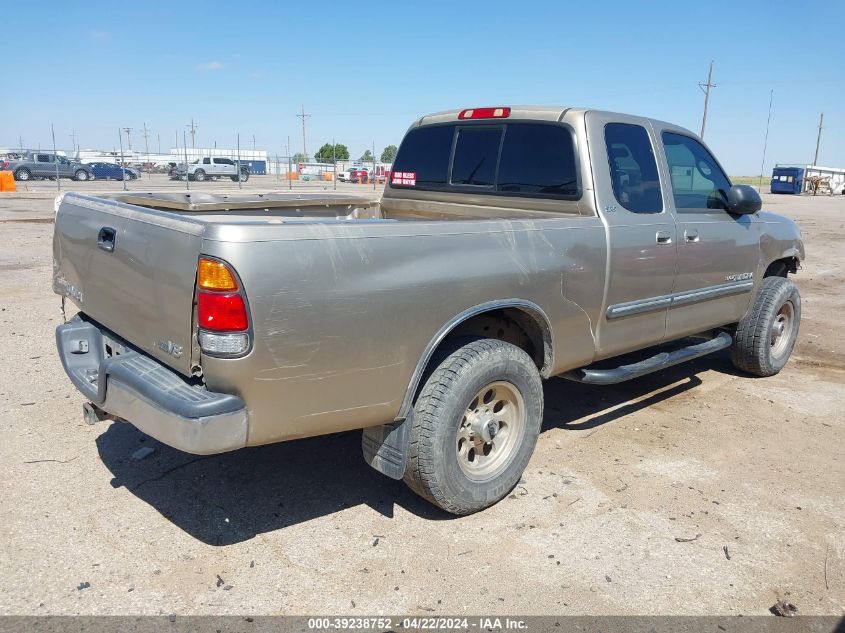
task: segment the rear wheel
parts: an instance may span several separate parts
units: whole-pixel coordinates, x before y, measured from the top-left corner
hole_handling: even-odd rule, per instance
[[[32,176],[31,172],[25,168],[21,168],[14,172],[14,176],[16,180],[21,181],[29,181]]]
[[[193,177],[195,181],[202,182],[206,180],[206,174],[203,169],[199,169],[194,172]]]
[[[86,181],[89,179],[87,171],[80,169],[75,172],[74,176],[74,180],[79,181]]]
[[[509,343],[494,339],[462,339],[460,345],[439,363],[424,385],[415,404],[409,456],[404,480],[416,493],[450,513],[464,515],[489,507],[504,497],[517,484],[533,452],[541,426],[543,403],[542,385],[536,365],[523,350]]]
[[[778,373],[786,364],[794,347],[799,329],[801,313],[801,303],[799,291],[793,282],[783,277],[765,277],[759,292],[749,312],[737,326],[731,353],[733,364],[740,370],[759,376],[770,376]]]

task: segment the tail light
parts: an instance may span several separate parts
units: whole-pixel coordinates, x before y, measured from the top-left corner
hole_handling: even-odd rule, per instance
[[[466,109],[460,112],[458,117],[460,120],[475,119],[490,119],[509,118],[511,111],[511,107],[486,107],[484,108]]]
[[[250,347],[249,318],[246,302],[235,272],[226,262],[201,256],[198,263],[197,284],[197,314],[200,348],[207,354],[221,356],[238,356],[244,354]]]

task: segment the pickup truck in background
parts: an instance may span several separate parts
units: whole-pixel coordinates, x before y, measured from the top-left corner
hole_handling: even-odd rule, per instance
[[[771,376],[784,368],[797,338],[801,314],[800,293],[791,279],[805,255],[800,231],[793,221],[761,210],[760,196],[749,186],[732,185],[710,150],[689,130],[656,120],[595,110],[558,107],[500,107],[457,110],[421,117],[406,132],[381,200],[322,194],[257,194],[241,195],[116,193],[104,198],[68,193],[59,201],[54,232],[54,290],[80,310],[56,331],[59,356],[70,379],[89,401],[84,410],[88,420],[122,418],[169,446],[203,455],[360,428],[366,462],[451,513],[467,514],[497,503],[516,485],[535,447],[543,414],[542,378],[560,375],[583,383],[611,385],[728,347],[735,366],[753,376]]]
[[[215,180],[221,177],[227,177],[236,182],[245,182],[249,179],[250,173],[249,166],[231,159],[218,157],[203,157],[187,165],[183,164],[179,165],[171,177],[175,179],[183,179],[187,176],[192,181],[202,182],[211,179]]]
[[[56,178],[57,174],[59,178],[70,178],[77,181],[85,181],[95,178],[92,170],[86,165],[55,154],[43,152],[36,152],[28,154],[19,160],[4,162],[1,169],[12,171],[16,181],[28,181],[34,178]]]

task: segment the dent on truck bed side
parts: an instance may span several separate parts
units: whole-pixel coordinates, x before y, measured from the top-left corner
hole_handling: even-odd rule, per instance
[[[204,240],[202,251],[230,262],[239,273],[250,301],[255,338],[253,350],[246,358],[232,360],[204,357],[201,363],[209,389],[241,395],[250,413],[250,445],[388,423],[399,415],[421,361],[454,318],[483,305],[510,300],[537,306],[548,318],[554,349],[553,374],[591,361],[595,351],[591,327],[601,308],[601,286],[606,257],[604,229],[597,217],[563,216],[542,220],[495,220],[479,221],[316,224],[266,228],[265,240],[257,242]]]

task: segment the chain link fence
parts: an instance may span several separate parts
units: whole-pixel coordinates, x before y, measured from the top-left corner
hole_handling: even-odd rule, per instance
[[[168,147],[160,135],[151,135],[145,127],[140,131],[124,127],[110,134],[115,140],[111,147],[83,148],[76,133],[63,134],[60,130],[48,130],[55,144],[27,147],[21,139],[18,147],[0,147],[0,169],[13,172],[17,191],[68,190],[98,192],[129,190],[198,190],[211,192],[236,190],[291,191],[338,191],[368,193],[380,190],[389,176],[391,165],[371,158],[369,151],[366,160],[330,159],[321,162],[297,153],[261,149],[252,136],[246,144],[241,144],[242,135],[237,134],[231,147],[219,147],[215,141],[211,147],[197,147],[190,133],[174,134]],[[71,143],[57,142],[68,137]]]

